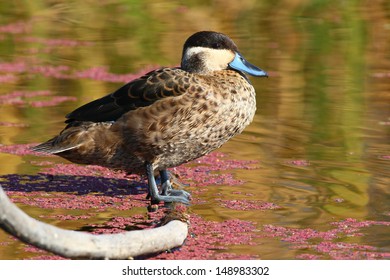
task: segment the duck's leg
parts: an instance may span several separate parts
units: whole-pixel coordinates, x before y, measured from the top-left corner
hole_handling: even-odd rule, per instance
[[[152,201],[161,202],[159,201],[168,202],[178,202],[186,204],[189,204],[189,200],[188,195],[181,193],[178,195],[172,195],[172,192],[168,192],[167,194],[161,194],[160,196],[157,186],[154,175],[154,172],[152,164],[148,162],[146,162],[145,167],[148,180],[149,193]]]
[[[173,187],[169,179],[169,172],[165,169],[158,172],[160,173],[161,185],[161,194],[164,195],[179,196],[183,196],[189,198],[190,198],[191,194],[183,190],[177,190],[173,189]]]
[[[169,174],[166,169],[159,171],[160,175],[161,185],[161,194],[164,195],[168,195],[173,189],[172,185],[170,182],[169,178]]]

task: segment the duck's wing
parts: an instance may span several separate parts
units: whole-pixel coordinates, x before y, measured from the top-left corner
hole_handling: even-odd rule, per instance
[[[124,114],[129,111],[142,107],[149,106],[158,100],[173,96],[178,96],[184,94],[190,88],[190,84],[194,77],[189,73],[178,68],[162,68],[148,73],[143,76],[128,83],[112,93],[82,106],[67,115],[67,119],[66,123],[71,123],[75,121],[87,121],[98,122],[115,121]]]

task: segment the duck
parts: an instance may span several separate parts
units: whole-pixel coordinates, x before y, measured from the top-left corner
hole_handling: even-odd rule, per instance
[[[169,169],[197,159],[217,149],[234,136],[242,132],[253,119],[256,109],[256,93],[247,76],[268,77],[267,72],[248,62],[240,52],[233,40],[223,33],[212,31],[199,31],[189,37],[184,44],[180,66],[159,68],[129,82],[113,92],[78,108],[65,116],[65,128],[56,136],[47,141],[32,148],[33,151],[57,155],[76,164],[97,165],[134,174],[146,175],[148,183],[148,195],[153,203],[178,203],[189,204],[191,197],[190,193],[184,190],[174,189],[170,181]],[[157,184],[155,175],[160,176],[160,189]]]

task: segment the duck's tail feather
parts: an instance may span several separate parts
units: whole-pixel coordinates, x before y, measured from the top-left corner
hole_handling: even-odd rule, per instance
[[[68,143],[72,145],[64,145],[64,143],[61,143],[61,145],[58,145],[58,136],[38,145],[31,148],[31,150],[37,152],[41,152],[51,154],[56,154],[60,153],[77,148],[82,144],[78,143],[80,144]]]

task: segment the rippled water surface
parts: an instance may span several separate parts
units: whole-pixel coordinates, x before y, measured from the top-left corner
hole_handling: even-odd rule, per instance
[[[174,66],[179,64],[184,40],[198,30],[216,30],[227,34],[234,39],[247,60],[269,72],[269,78],[250,78],[257,91],[257,112],[253,123],[242,133],[217,151],[224,154],[218,161],[237,161],[236,165],[226,163],[226,169],[209,173],[219,175],[226,181],[201,185],[191,178],[184,178],[195,199],[190,211],[198,218],[208,222],[223,223],[230,220],[250,223],[250,241],[230,243],[215,251],[226,255],[212,255],[208,257],[276,259],[315,258],[326,259],[348,258],[367,259],[390,259],[390,79],[390,4],[385,1],[354,1],[281,1],[189,1],[184,4],[180,1],[115,1],[104,1],[97,5],[92,1],[54,1],[6,2],[0,4],[0,145],[0,180],[8,191],[18,191],[18,187],[31,184],[31,180],[39,181],[38,172],[66,164],[65,160],[15,152],[17,148],[49,139],[63,128],[64,115],[79,106],[112,91],[141,73],[159,66]],[[89,229],[92,224],[103,224],[118,216],[130,215],[132,211],[115,208],[92,214],[90,210],[38,206],[15,198],[19,206],[32,216],[69,229]],[[0,232],[0,259],[39,258],[40,253]],[[54,219],[65,215],[79,215],[80,220]],[[25,192],[40,191],[31,187]],[[221,175],[231,175],[229,180]]]

